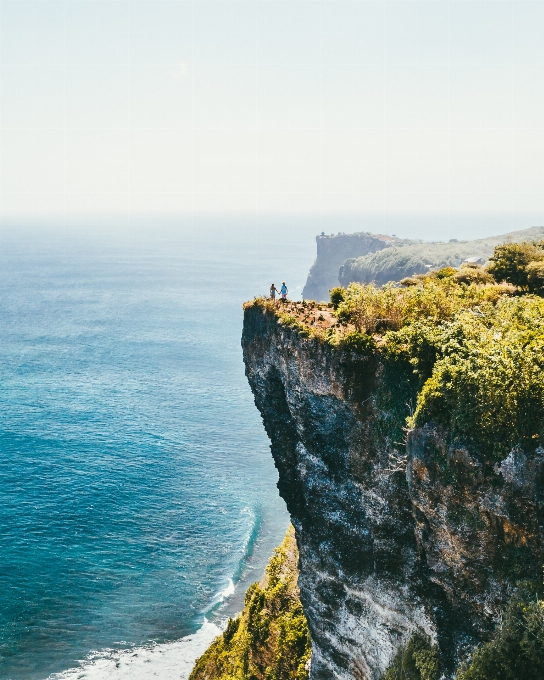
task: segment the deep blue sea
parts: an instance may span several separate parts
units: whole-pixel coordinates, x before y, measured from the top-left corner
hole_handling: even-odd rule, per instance
[[[0,679],[43,680],[92,658],[119,659],[119,650],[145,650],[196,633],[206,619],[217,623],[241,607],[244,590],[251,581],[258,579],[273,547],[281,541],[288,523],[264,429],[245,378],[241,352],[242,302],[286,280],[293,296],[298,296],[315,255],[315,226],[307,222],[287,223],[202,217],[168,222],[100,226],[49,225],[39,228],[5,226],[0,237]],[[106,664],[91,677],[110,677],[111,667]],[[171,677],[160,672],[125,677]]]

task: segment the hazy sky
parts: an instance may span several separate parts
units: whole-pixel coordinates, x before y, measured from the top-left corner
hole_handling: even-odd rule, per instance
[[[330,0],[0,0],[0,209],[3,216],[124,211],[256,210],[530,212],[544,215],[544,1],[504,0]]]

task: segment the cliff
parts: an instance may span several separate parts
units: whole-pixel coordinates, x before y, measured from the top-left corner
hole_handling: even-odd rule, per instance
[[[400,303],[414,316],[397,322],[384,337],[375,334],[382,314],[372,328],[368,320],[355,331],[342,324],[330,308],[294,304],[280,309],[259,301],[246,304],[242,342],[246,373],[271,443],[271,451],[279,473],[278,488],[290,512],[300,554],[300,597],[308,622],[312,644],[311,679],[377,680],[387,670],[399,649],[417,630],[438,645],[444,677],[452,678],[460,661],[489,636],[520,580],[539,580],[544,559],[544,451],[538,444],[543,433],[542,369],[523,395],[498,368],[509,341],[490,326],[520,317],[519,302],[505,297],[498,286],[445,287],[435,279],[424,291],[433,304],[412,307],[425,296],[419,291],[398,292]],[[457,373],[464,381],[456,394],[465,394],[465,401],[450,394],[455,379],[451,373],[453,341],[459,348],[460,363],[473,351],[483,367],[481,374],[460,364]],[[535,334],[542,350],[542,302],[527,302],[523,313],[528,320],[522,332]],[[480,379],[489,370],[490,392]],[[475,332],[484,334],[472,350]],[[520,378],[522,368],[507,368]],[[464,309],[450,307],[457,298]],[[479,318],[489,314],[479,328]]]
[[[471,241],[459,241],[453,240],[447,243],[437,242],[429,243],[367,233],[328,235],[323,234],[316,237],[317,249],[317,257],[309,273],[302,295],[305,300],[328,300],[329,290],[339,285],[345,286],[352,282],[384,284],[389,281],[399,281],[405,277],[426,273],[431,268],[438,268],[448,266],[457,266],[467,258],[480,257],[485,261],[492,253],[497,244],[510,241],[537,240],[544,238],[544,227],[533,227],[528,229]]]
[[[338,275],[340,266],[349,258],[356,258],[385,248],[395,241],[391,238],[367,233],[354,233],[356,234],[320,235],[316,237],[317,249],[317,258],[310,270],[302,295],[304,299],[328,300],[330,289],[339,285]]]
[[[290,527],[282,544],[274,552],[261,582],[253,584],[246,593],[244,610],[234,619],[230,619],[224,633],[216,639],[205,653],[196,663],[189,680],[245,680],[249,677],[255,680],[307,680],[310,648],[307,624],[299,601],[298,578],[298,552],[292,527]]]
[[[338,278],[342,286],[347,286],[350,282],[384,284],[390,281],[399,281],[406,277],[426,273],[432,268],[438,269],[449,266],[456,267],[467,258],[478,257],[485,263],[492,254],[495,243],[484,241],[471,241],[452,243],[425,243],[402,246],[392,247],[384,251],[353,259],[347,259],[339,268]],[[498,236],[496,243],[500,242]]]

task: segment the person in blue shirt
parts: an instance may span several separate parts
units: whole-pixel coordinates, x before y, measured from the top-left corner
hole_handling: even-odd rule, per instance
[[[287,286],[286,286],[285,282],[282,282],[282,285],[280,290],[281,296],[282,301],[286,301],[288,292]]]

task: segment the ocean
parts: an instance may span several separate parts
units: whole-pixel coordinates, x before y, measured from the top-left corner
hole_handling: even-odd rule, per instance
[[[276,489],[277,476],[264,429],[245,377],[240,344],[243,301],[286,281],[292,297],[298,297],[315,254],[314,236],[321,229],[309,219],[200,216],[178,219],[85,225],[3,226],[0,241],[0,679],[41,680],[48,678],[186,678],[193,662],[219,631],[226,618],[241,609],[246,586],[259,578],[274,546],[282,540],[289,518]]]

